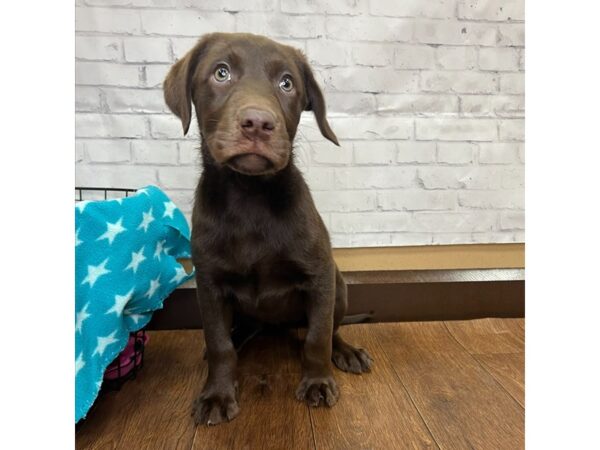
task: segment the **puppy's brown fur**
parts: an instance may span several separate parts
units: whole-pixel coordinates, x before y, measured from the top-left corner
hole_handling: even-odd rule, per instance
[[[337,145],[338,141],[326,119],[325,101],[305,57],[295,49],[256,35],[215,33],[203,37],[194,48],[172,67],[164,83],[165,100],[170,109],[181,119],[185,134],[189,128],[194,104],[200,132],[203,172],[197,188],[192,221],[192,254],[197,276],[197,289],[205,336],[209,371],[205,387],[193,406],[196,423],[216,424],[238,415],[236,368],[237,355],[231,337],[233,314],[242,314],[267,323],[307,325],[307,333],[303,351],[302,377],[295,396],[315,407],[322,403],[332,407],[337,402],[339,391],[332,375],[331,360],[342,370],[360,374],[370,369],[371,359],[367,353],[344,342],[337,330],[347,308],[346,285],[333,259],[328,233],[315,207],[309,190],[293,161],[292,145],[302,111],[313,110],[322,135]]]

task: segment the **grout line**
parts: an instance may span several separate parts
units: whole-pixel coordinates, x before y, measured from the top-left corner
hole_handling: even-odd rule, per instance
[[[478,360],[455,336],[447,326],[447,321],[442,321],[444,327],[453,340],[481,367],[484,372],[488,374],[501,389],[510,398],[514,401],[521,410],[525,410],[524,406],[520,404],[517,400],[488,369],[486,365]]]

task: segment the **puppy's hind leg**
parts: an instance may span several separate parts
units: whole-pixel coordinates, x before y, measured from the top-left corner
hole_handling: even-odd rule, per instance
[[[343,340],[339,333],[339,326],[347,310],[347,287],[339,271],[336,267],[336,291],[334,315],[334,330],[332,342],[332,362],[342,371],[358,374],[369,372],[373,362],[371,357],[366,350],[354,347]]]

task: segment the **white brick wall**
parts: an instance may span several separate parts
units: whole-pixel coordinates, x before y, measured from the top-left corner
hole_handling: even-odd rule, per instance
[[[523,241],[524,233],[524,0],[152,0],[79,0],[76,9],[76,184],[136,187],[154,182],[166,190],[188,216],[192,208],[193,190],[199,174],[198,133],[194,124],[188,137],[182,136],[180,123],[165,107],[160,86],[169,68],[204,33],[216,31],[242,31],[264,34],[305,51],[326,94],[331,125],[343,145],[339,149],[323,139],[310,112],[304,114],[296,143],[296,160],[308,183],[336,246],[411,245]]]

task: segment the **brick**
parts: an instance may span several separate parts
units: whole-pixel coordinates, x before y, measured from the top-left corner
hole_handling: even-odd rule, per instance
[[[435,233],[444,232],[454,232],[467,231],[471,232],[478,231],[491,231],[497,228],[498,214],[494,212],[476,211],[469,212],[452,213],[444,212],[416,212],[413,216],[413,220],[409,229],[411,231],[431,231]]]
[[[479,93],[493,93],[497,92],[498,80],[498,75],[491,73],[485,73],[469,71],[424,71],[421,75],[421,89],[426,92],[451,93],[449,92],[474,94]]]
[[[500,92],[508,94],[524,94],[525,90],[525,78],[523,73],[515,73],[513,74],[502,74],[500,77]]]
[[[377,0],[370,3],[370,11],[372,15],[378,15],[396,17],[422,17],[440,19],[453,18],[456,6],[456,0],[429,0],[425,1],[415,0],[406,0],[401,2],[394,0]]]
[[[196,188],[200,174],[199,168],[193,167],[172,167],[164,166],[166,167],[161,167],[157,170],[159,185],[167,189],[189,189],[191,190]]]
[[[137,10],[118,9],[108,8],[75,7],[75,30],[79,31],[100,32],[126,34],[139,34],[141,31],[139,14]]]
[[[413,186],[416,178],[416,169],[409,167],[391,167],[365,167],[339,168],[334,170],[335,178],[335,187],[341,189],[361,189],[384,188],[400,188]]]
[[[273,38],[317,38],[325,36],[325,20],[323,16],[270,15],[250,13],[239,13],[234,16],[236,21],[235,30],[239,32],[248,32],[256,34],[261,34]]]
[[[411,217],[410,213],[396,212],[375,212],[371,213],[365,212],[359,213],[331,213],[331,230],[334,232],[357,233],[370,232],[390,232],[408,230]]]
[[[163,8],[177,6],[177,0],[85,0],[88,5],[101,6],[123,6],[146,7],[151,7],[156,8],[165,7]]]
[[[140,188],[148,185],[157,183],[157,173],[155,168],[149,167],[142,167],[131,165],[107,164],[104,165],[98,164],[92,165],[79,165],[75,173],[75,185],[80,186],[116,186],[128,188]]]
[[[276,0],[247,0],[243,1],[235,0],[184,0],[183,4],[188,7],[203,10],[218,10],[231,12],[250,11],[256,12],[257,11],[273,11],[276,7]]]
[[[341,147],[338,147],[327,141],[321,142],[314,142],[310,144],[311,160],[318,164],[339,165],[346,165],[352,163],[353,149],[352,142],[346,141],[340,141]]]
[[[98,85],[115,86],[136,87],[141,85],[141,66],[131,65],[126,65],[104,62],[89,62],[77,61],[75,64],[76,72],[75,76],[76,84],[81,85]]]
[[[336,190],[332,191],[321,191],[313,193],[313,198],[317,207],[320,212],[352,212],[371,211],[375,210],[377,202],[376,199],[376,193],[373,191],[341,191]]]
[[[497,143],[488,143],[486,144],[481,144],[479,148],[479,164],[515,164],[518,160],[519,144]]]
[[[88,113],[78,113],[75,117],[75,125],[76,137],[131,138],[140,138],[146,136],[146,125],[144,116],[138,115],[116,115]]]
[[[398,69],[430,69],[435,67],[435,49],[432,47],[424,45],[419,45],[397,44],[394,49],[394,56],[395,62],[394,67]]]
[[[198,43],[199,39],[198,37],[171,37],[170,40],[172,53],[175,59],[179,60]]]
[[[521,189],[513,190],[490,191],[482,190],[461,191],[458,195],[458,202],[461,207],[480,209],[524,209],[524,191]]]
[[[459,0],[458,5],[458,17],[462,19],[497,21],[524,20],[524,2],[521,0]]]
[[[523,95],[464,95],[460,96],[461,112],[467,115],[486,117],[524,117],[525,100]]]
[[[481,70],[500,71],[517,71],[519,68],[520,55],[517,49],[506,47],[508,48],[479,48],[479,66]]]
[[[433,240],[433,235],[430,233],[412,233],[402,231],[404,232],[398,232],[391,235],[391,242],[387,245],[394,246],[404,246],[427,245],[431,245]]]
[[[454,95],[433,94],[379,94],[376,96],[377,106],[377,112],[380,114],[390,114],[397,115],[398,113],[403,114],[428,115],[438,115],[442,113],[459,113],[459,101],[458,97]]]
[[[350,47],[351,51],[352,63],[357,65],[372,66],[391,66],[394,61],[394,47],[386,43],[353,43]],[[347,42],[340,45],[348,46]]]
[[[114,88],[103,88],[102,90],[107,105],[111,112],[126,113],[165,113],[169,112],[164,100],[163,91],[156,89],[132,89],[124,88],[120,89]]]
[[[165,38],[132,38],[124,38],[123,41],[125,60],[129,62],[171,62],[172,60],[171,56],[170,41]]]
[[[120,40],[115,37],[89,36],[76,36],[75,41],[75,55],[77,59],[88,60],[117,61],[121,59],[122,52]]]
[[[86,141],[86,148],[85,152],[87,160],[93,163],[120,163],[129,162],[131,159],[130,140],[113,140],[115,139],[101,140],[95,139]]]
[[[525,137],[525,121],[522,119],[514,119],[512,120],[501,120],[499,123],[499,137],[501,141],[524,141]]]
[[[465,46],[441,46],[436,49],[436,60],[439,67],[445,70],[470,70],[475,68],[477,64],[477,50],[475,47]]]
[[[311,191],[331,190],[334,184],[333,179],[333,168],[324,168],[310,167],[308,171],[305,175],[305,179]]]
[[[396,144],[398,149],[397,160],[398,163],[431,163],[435,161],[436,157],[436,144],[433,142],[400,142]]]
[[[376,112],[376,102],[374,94],[366,93],[350,93],[328,92],[326,96],[327,111],[332,112],[344,113],[348,115],[367,115]]]
[[[505,230],[523,230],[525,227],[525,213],[522,211],[508,211],[500,213],[500,229]]]
[[[359,41],[400,42],[410,42],[413,31],[413,22],[410,18],[405,20],[391,18],[358,16],[360,17],[328,17],[325,25],[327,37],[333,39]]]
[[[433,118],[429,119],[416,119],[416,140],[435,140],[458,141],[494,141],[498,137],[496,121],[487,119],[442,119]]]
[[[517,23],[515,24],[498,24],[498,39],[497,46],[525,46],[525,23]]]
[[[354,160],[357,165],[389,165],[396,161],[397,148],[394,141],[372,141],[370,142],[356,142],[354,146]]]
[[[467,177],[472,170],[468,168],[456,167],[419,167],[417,176],[420,184],[426,189],[459,189],[465,187],[463,180]]]
[[[477,147],[476,145],[467,143],[445,143],[439,142],[437,148],[437,161],[441,163],[450,164],[470,164],[473,162]]]
[[[83,161],[84,160],[85,148],[85,143],[79,140],[75,142],[75,162],[78,163]]]
[[[402,190],[395,190],[379,191],[377,194],[377,206],[383,210],[423,211],[432,210],[452,210],[456,208],[457,202],[457,195],[455,191],[442,191],[440,190],[426,191],[419,189],[404,189]]]
[[[196,125],[191,126],[187,136],[184,137],[182,123],[175,115],[170,114],[166,115],[150,115],[148,118],[150,125],[150,132],[152,137],[156,139],[196,139],[197,133],[197,129]]]
[[[136,164],[174,165],[178,165],[178,151],[177,144],[172,141],[146,140],[139,140],[131,142],[133,158]]]
[[[296,14],[324,14],[359,15],[367,12],[367,0],[322,0],[318,2],[299,2],[295,0],[281,0],[281,11],[285,13]]]
[[[412,136],[413,126],[413,120],[411,119],[370,116],[364,117],[336,117],[329,120],[332,127],[340,139],[408,139]]]
[[[234,17],[230,14],[225,12],[209,12],[194,10],[140,10],[142,28],[145,34],[175,36],[188,36],[197,37],[203,34],[216,31],[229,32],[235,31]]]
[[[198,142],[194,140],[189,140],[185,141],[178,141],[179,153],[179,164],[183,165],[200,166],[202,160]]]
[[[98,88],[89,86],[76,86],[75,91],[75,108],[77,112],[100,112],[102,108],[101,102],[100,91]]]
[[[418,71],[396,71],[391,68],[377,68],[356,66],[354,67],[338,67],[325,69],[322,71],[326,88],[336,91],[354,91],[370,93],[380,93],[384,92],[395,93],[400,93],[413,92],[418,89],[419,75]]]
[[[432,21],[422,20],[415,22],[414,40],[419,43],[429,44],[452,45],[475,45],[492,46],[496,45],[497,33],[496,25],[484,23],[469,23],[454,21]]]
[[[342,233],[339,234],[330,232],[330,235],[333,248],[361,247],[370,246],[390,246],[392,233],[352,233],[348,234]]]
[[[144,77],[145,81],[144,86],[150,88],[158,88],[162,89],[163,83],[172,65],[155,64],[144,66]]]
[[[350,50],[347,45],[338,41],[320,39],[318,40],[311,40],[307,42],[307,56],[311,64],[322,65],[346,65],[350,60]]]

